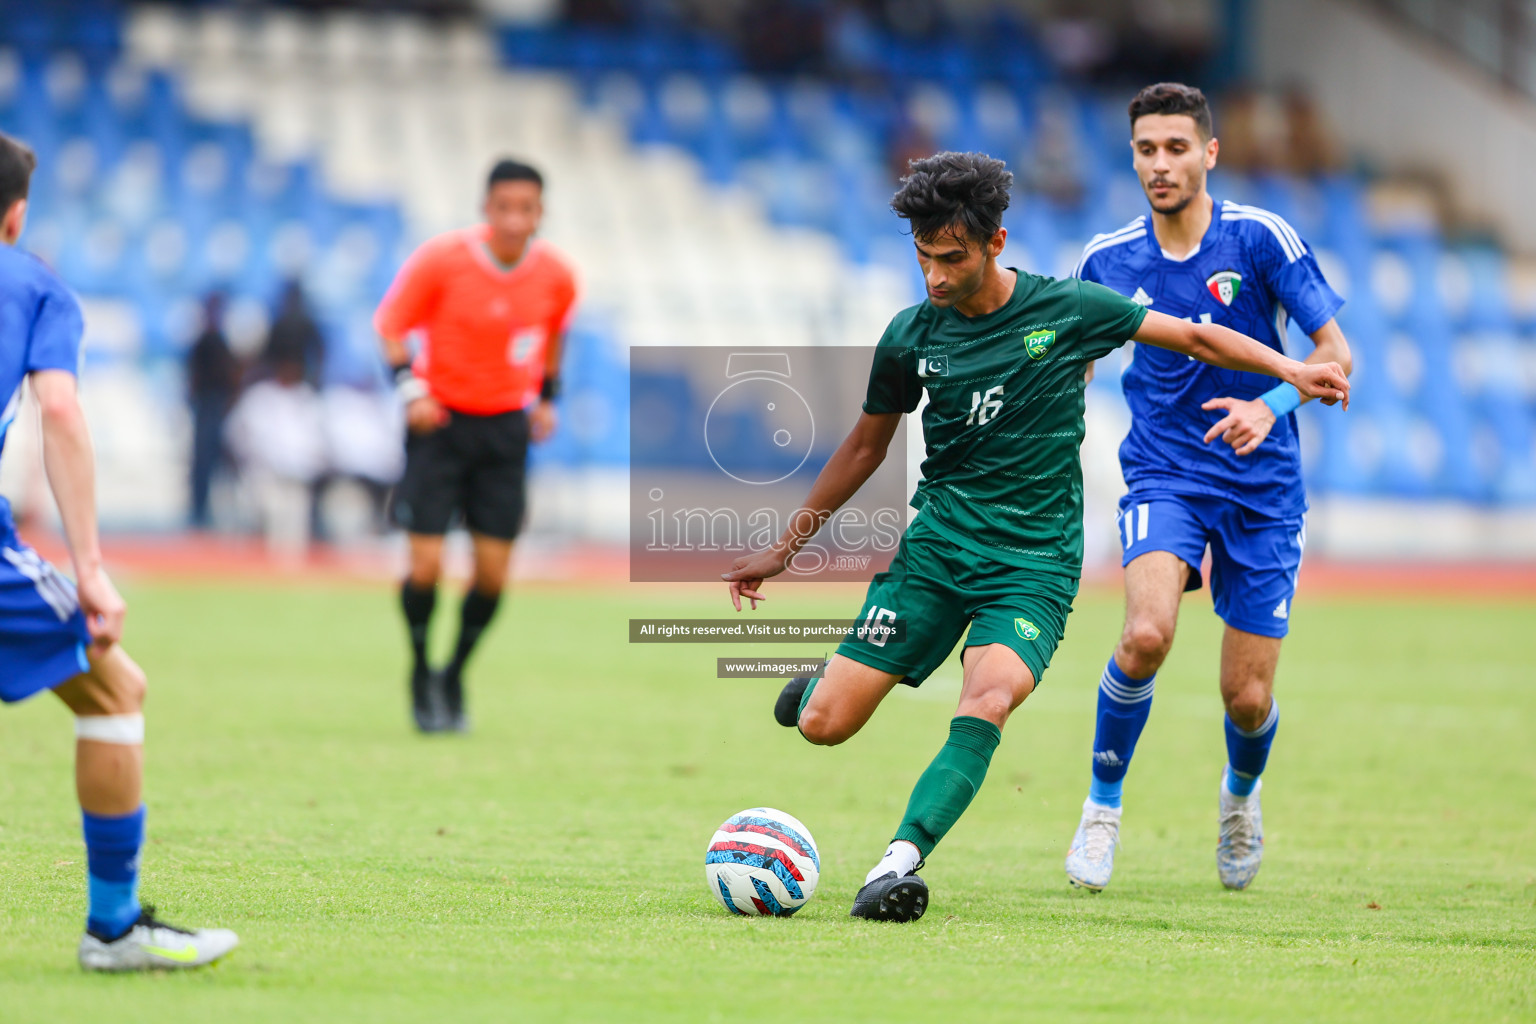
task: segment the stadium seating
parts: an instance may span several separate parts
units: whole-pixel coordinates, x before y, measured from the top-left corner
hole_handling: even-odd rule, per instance
[[[1017,60],[1028,34],[1015,27],[918,54],[882,39],[870,70],[902,85],[902,105],[833,83],[766,80],[743,72],[735,56],[714,43],[658,34],[624,41],[605,33],[567,28],[509,30],[502,35],[503,53],[514,64],[568,71],[590,106],[622,121],[636,146],[668,146],[688,152],[713,184],[746,186],[779,225],[813,229],[835,238],[851,263],[889,262],[914,277],[885,203],[894,183],[887,156],[914,125],[941,148],[982,149],[1011,160],[1027,181],[1042,152],[1058,149],[1071,157],[1082,200],[1067,204],[1025,191],[1006,219],[1015,260],[1030,270],[1068,274],[1086,238],[1143,212],[1143,201],[1124,168],[1124,99],[1065,88],[1040,74],[1046,62]],[[1532,442],[1536,416],[1536,322],[1515,310],[1504,255],[1493,246],[1447,244],[1433,222],[1374,226],[1367,210],[1365,179],[1350,173],[1308,181],[1279,175],[1250,178],[1219,171],[1211,188],[1222,197],[1269,207],[1291,220],[1319,252],[1326,269],[1350,301],[1339,318],[1356,351],[1359,396],[1348,420],[1306,406],[1309,483],[1314,492],[1415,499],[1444,498],[1491,505],[1529,504],[1534,500]],[[1115,391],[1116,375],[1100,374],[1097,389]],[[1293,326],[1291,341],[1304,353],[1309,346]]]
[[[81,2],[70,17],[7,17],[0,27],[0,127],[29,139],[42,157],[28,241],[93,304],[93,364],[134,367],[163,405],[176,405],[175,361],[192,336],[199,295],[216,286],[232,294],[231,334],[257,340],[283,278],[303,277],[328,335],[327,380],[365,386],[381,380],[368,316],[409,246],[428,233],[472,219],[481,166],[505,149],[530,154],[550,171],[548,234],[582,266],[587,298],[571,339],[567,431],[537,454],[546,470],[622,467],[627,454],[628,344],[870,343],[892,311],[921,293],[907,243],[885,206],[893,184],[891,159],[908,132],[945,148],[982,148],[1013,162],[1026,184],[1007,219],[1012,259],[1029,270],[1067,274],[1087,238],[1143,212],[1144,203],[1124,164],[1124,99],[1055,82],[1023,25],[1000,23],[984,44],[955,41],[920,49],[876,36],[868,42],[866,71],[901,83],[896,98],[839,82],[754,76],[725,44],[675,29],[626,35],[564,27],[506,30],[495,39],[479,31],[335,14],[311,31],[294,15],[140,10],[125,27],[107,9]],[[1313,180],[1217,173],[1213,192],[1280,211],[1307,237],[1348,302],[1340,319],[1356,353],[1357,398],[1347,419],[1310,405],[1301,411],[1312,493],[1515,507],[1536,504],[1536,312],[1512,286],[1507,257],[1494,246],[1447,243],[1433,221],[1383,222],[1369,211],[1369,181],[1350,173]],[[1118,374],[1101,371],[1092,389],[1098,402],[1118,402]],[[1039,176],[1052,172],[1072,185],[1073,197]]]

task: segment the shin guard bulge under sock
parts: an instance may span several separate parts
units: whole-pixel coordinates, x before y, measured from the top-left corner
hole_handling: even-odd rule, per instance
[[[138,918],[141,910],[137,894],[140,851],[144,841],[146,809],[142,806],[128,815],[116,816],[96,815],[82,810],[82,824],[87,853],[89,898],[87,928],[100,938],[109,942],[126,932]]]
[[[1143,679],[1134,679],[1123,672],[1111,657],[1101,678],[1097,698],[1097,715],[1093,750],[1090,800],[1102,806],[1117,808],[1121,806],[1122,785],[1137,743],[1149,716],[1154,691],[1155,673]]]
[[[1225,719],[1225,733],[1229,759],[1225,787],[1235,796],[1243,797],[1250,794],[1263,771],[1277,730],[1279,718],[1278,703],[1271,698],[1271,707],[1263,723],[1256,730],[1248,731],[1239,729],[1228,715]]]
[[[903,820],[893,839],[911,841],[923,857],[927,857],[968,806],[983,782],[992,756],[1001,739],[1000,728],[986,720],[968,716],[957,716],[951,720],[948,740],[919,779],[911,795]]]
[[[462,670],[474,648],[496,613],[501,598],[500,594],[486,595],[472,588],[465,596],[460,610],[460,631],[452,662],[453,668]]]
[[[407,624],[414,659],[417,667],[424,668],[427,664],[427,653],[428,631],[436,600],[436,587],[420,588],[407,579],[402,585],[400,595],[402,608]]]

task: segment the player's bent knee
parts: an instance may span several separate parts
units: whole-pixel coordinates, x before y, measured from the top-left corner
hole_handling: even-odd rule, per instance
[[[1256,684],[1242,688],[1225,702],[1228,715],[1239,728],[1250,730],[1260,727],[1268,716],[1271,708],[1272,698],[1266,687],[1261,684]]]
[[[117,715],[141,714],[147,695],[148,681],[145,672],[119,648],[113,648],[93,665],[92,674],[102,684],[100,688],[104,714]]]
[[[441,574],[441,563],[439,559],[422,559],[412,558],[408,573],[408,577],[411,585],[419,589],[430,589],[436,586]]]
[[[142,712],[147,698],[148,682],[147,676],[137,664],[128,661],[121,685],[121,693],[124,706],[138,713]]]
[[[798,721],[799,732],[810,742],[819,745],[837,745],[847,740],[857,731],[857,727],[852,725],[837,715],[811,705],[801,711]]]
[[[1121,646],[1124,651],[1155,671],[1171,650],[1174,636],[1173,624],[1160,622],[1154,619],[1136,619],[1127,622],[1122,635]]]
[[[957,708],[956,716],[980,718],[1001,726],[1016,705],[1011,691],[995,688],[964,699]]]
[[[141,716],[147,692],[147,680],[143,670],[116,645],[104,651],[92,651],[89,657],[91,667],[53,690],[77,717],[95,717],[128,715]]]

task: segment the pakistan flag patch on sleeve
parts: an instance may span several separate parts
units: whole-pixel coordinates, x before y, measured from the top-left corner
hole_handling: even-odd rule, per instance
[[[1015,618],[1015,625],[1016,631],[1021,638],[1032,641],[1040,635],[1040,629],[1035,624],[1028,620],[1023,618]]]
[[[1055,340],[1056,334],[1055,330],[1038,330],[1026,335],[1023,340],[1027,352],[1031,359],[1039,360],[1046,354]]]

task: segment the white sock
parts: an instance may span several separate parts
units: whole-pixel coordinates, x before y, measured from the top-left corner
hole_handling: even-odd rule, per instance
[[[898,840],[891,843],[882,859],[869,873],[866,878],[866,884],[893,871],[900,877],[914,873],[918,862],[922,859],[919,851],[912,843],[902,840]]]

